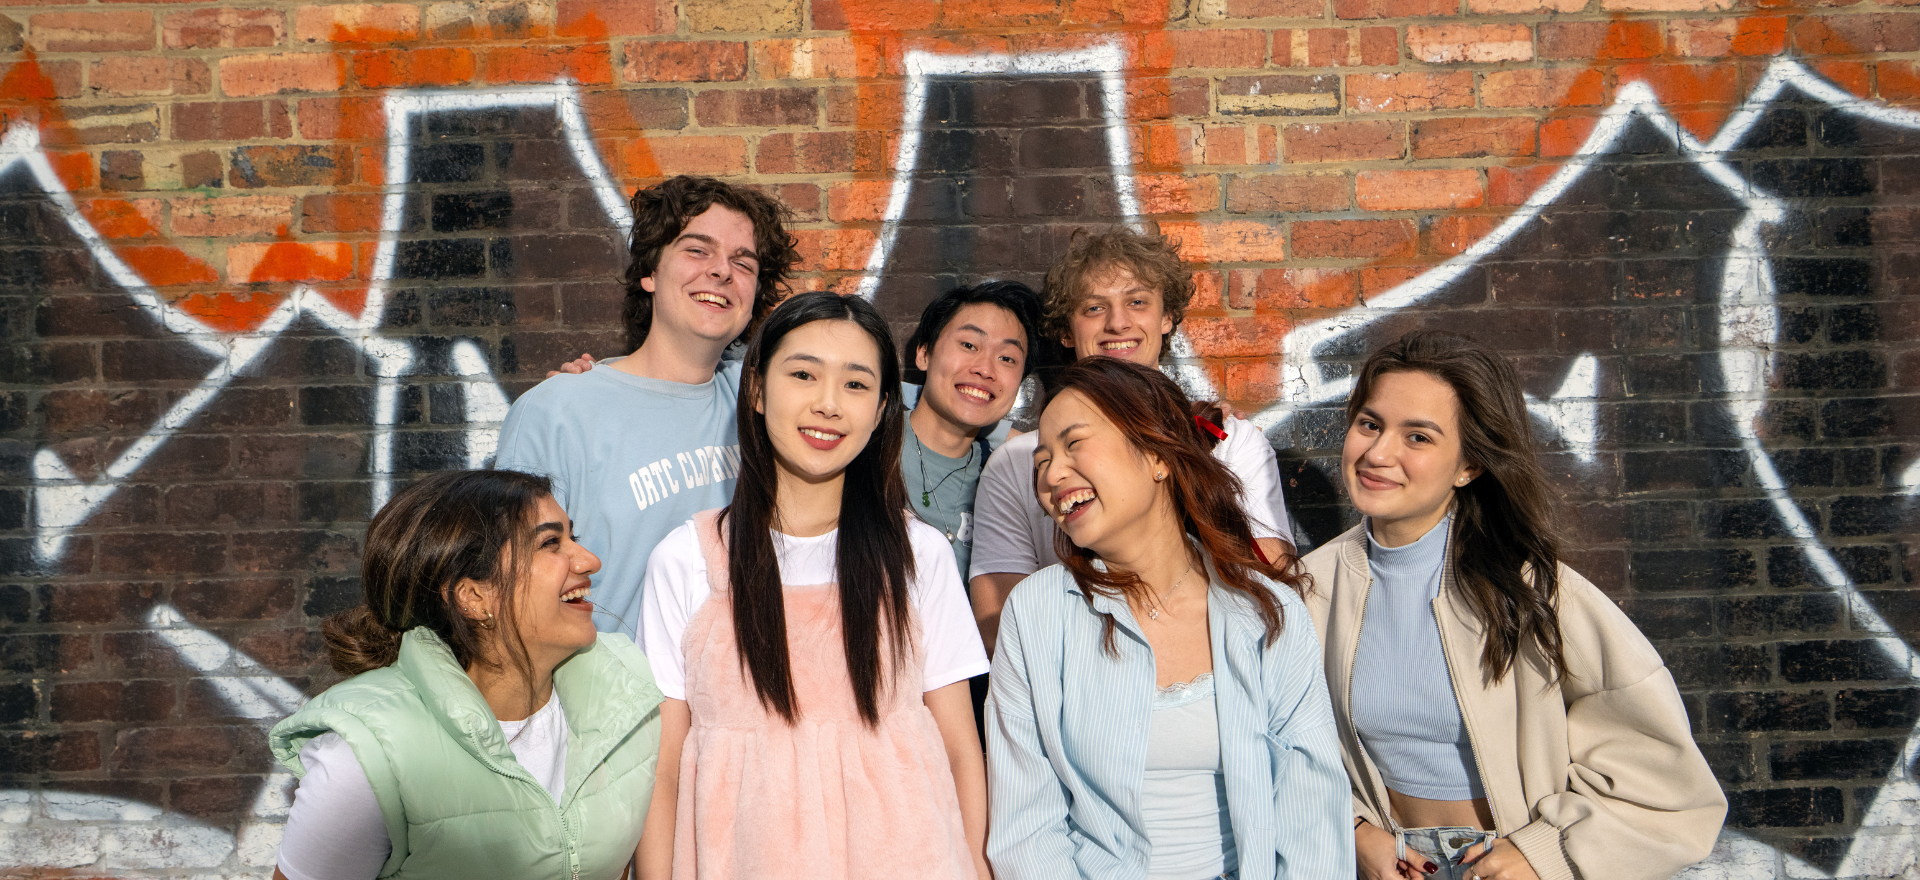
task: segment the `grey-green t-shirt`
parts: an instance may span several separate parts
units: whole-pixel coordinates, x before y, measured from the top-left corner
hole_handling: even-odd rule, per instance
[[[908,418],[903,444],[901,468],[911,510],[918,517],[941,531],[951,545],[961,572],[967,572],[972,550],[974,500],[980,476],[989,453],[984,443],[976,440],[968,455],[952,458],[922,447]]]
[[[735,487],[739,464],[736,409],[741,363],[724,360],[711,381],[697,385],[636,377],[603,364],[583,374],[558,374],[526,392],[513,404],[503,424],[495,467],[546,475],[552,478],[555,498],[572,521],[580,543],[599,557],[603,568],[593,576],[592,601],[599,607],[594,619],[599,630],[635,636],[641,617],[641,584],[651,552],[666,535],[699,512],[728,505]]]

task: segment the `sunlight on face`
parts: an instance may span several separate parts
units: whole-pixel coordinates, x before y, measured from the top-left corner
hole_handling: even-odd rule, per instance
[[[772,355],[756,409],[763,414],[778,466],[785,474],[811,483],[837,479],[868,444],[887,399],[880,389],[880,351],[874,340],[853,321],[822,319],[789,331]]]

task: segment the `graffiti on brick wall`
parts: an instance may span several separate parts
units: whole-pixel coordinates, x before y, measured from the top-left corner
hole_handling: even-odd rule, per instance
[[[1343,522],[1325,462],[1353,367],[1371,345],[1414,324],[1462,329],[1521,351],[1535,415],[1554,443],[1553,466],[1571,486],[1582,569],[1629,588],[1625,604],[1668,656],[1733,803],[1728,832],[1698,877],[1895,875],[1916,868],[1918,719],[1803,686],[1824,681],[1896,684],[1918,678],[1911,593],[1898,590],[1920,466],[1909,437],[1912,403],[1891,399],[1886,340],[1912,336],[1916,317],[1884,302],[1920,282],[1899,197],[1919,193],[1920,115],[1858,99],[1794,60],[1777,60],[1709,137],[1669,115],[1653,88],[1624,83],[1566,161],[1538,176],[1511,215],[1463,228],[1453,255],[1437,265],[1229,270],[1175,347],[1171,372],[1196,395],[1249,402],[1282,456],[1306,541],[1330,538]],[[291,448],[231,452],[300,460],[298,469],[256,471],[296,485],[296,523],[362,522],[409,473],[486,462],[517,379],[613,334],[608,285],[622,264],[623,190],[572,83],[386,92],[378,237],[364,285],[349,290],[274,266],[326,256],[325,246],[288,242],[262,247],[253,279],[285,292],[250,312],[165,297],[154,275],[172,271],[115,246],[100,215],[80,203],[37,125],[13,124],[0,143],[0,190],[26,195],[59,259],[5,273],[9,284],[80,295],[41,303],[41,327],[93,309],[140,343],[123,356],[165,359],[157,371],[190,387],[135,407],[126,443],[66,439],[27,454],[31,570],[56,580],[79,554],[108,555],[102,520],[139,524],[157,472],[192,474],[195,439],[243,422],[232,410],[274,380],[331,375],[341,382],[303,384],[288,405],[333,436]],[[992,274],[1034,275],[1059,242],[1020,223],[1016,199],[1087,222],[1144,222],[1123,49],[1093,45],[1055,51],[906,52],[895,148],[873,190],[877,231],[848,231],[835,264],[849,271],[842,289],[872,297],[896,320],[908,320],[940,283]],[[0,866],[255,870],[270,863],[289,782],[248,745],[226,742],[221,773],[244,780],[223,798],[150,797],[138,785],[70,784],[60,744],[13,752],[54,781],[0,792],[0,819],[26,828],[0,842]],[[190,751],[195,730],[258,731],[302,700],[312,647],[224,638],[191,592],[148,604],[135,623],[150,640],[118,661],[184,668],[204,700],[182,699],[208,723],[156,748]],[[314,616],[352,600],[350,540],[294,538],[326,583],[301,585]],[[1045,117],[1071,117],[1013,155],[990,137],[968,136],[1012,94]],[[1898,735],[1751,744],[1748,730],[1820,731],[1841,719]],[[1824,634],[1762,648],[1740,643],[1784,615],[1827,617]],[[555,312],[603,325],[596,339],[577,329],[519,336],[508,328],[553,321]],[[1074,164],[1044,175],[1020,161],[1030,152],[1104,165],[1092,180]],[[1763,713],[1805,714],[1818,696],[1817,721],[1749,727]],[[51,647],[24,668],[65,668]],[[159,552],[122,547],[135,568]],[[1007,181],[990,202],[978,180]],[[1382,235],[1359,225],[1330,235]],[[272,506],[236,497],[240,511]]]

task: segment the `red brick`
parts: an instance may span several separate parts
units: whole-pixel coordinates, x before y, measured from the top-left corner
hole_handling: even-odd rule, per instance
[[[1474,26],[1451,24],[1427,26],[1415,25],[1407,27],[1407,50],[1411,57],[1429,63],[1499,63],[1531,60],[1534,54],[1532,30],[1525,24],[1512,23]]]
[[[1363,302],[1371,303],[1380,296],[1420,276],[1425,270],[1420,266],[1370,266],[1359,270],[1360,295]]]
[[[624,173],[628,177],[653,178],[685,174],[725,176],[744,173],[747,169],[745,138],[731,136],[678,136],[638,140],[628,143],[622,153]]]
[[[1215,271],[1199,271],[1190,274],[1195,287],[1194,293],[1189,302],[1188,313],[1204,312],[1217,312],[1221,310],[1224,299],[1222,295],[1224,284],[1221,277],[1222,273]]]
[[[1137,174],[1134,182],[1141,213],[1146,215],[1197,214],[1216,210],[1220,200],[1219,180],[1214,175],[1184,173],[1180,174]]]
[[[175,12],[167,15],[162,26],[164,45],[168,48],[257,48],[277,45],[283,37],[284,27],[282,15],[277,10],[220,8]]]
[[[117,732],[113,748],[113,765],[116,770],[152,773],[157,771],[208,770],[224,767],[240,753],[241,728],[223,727],[150,727]]]
[[[1397,29],[1388,27],[1350,28],[1276,29],[1272,35],[1271,64],[1281,67],[1314,67],[1392,65],[1399,61],[1399,46]]]
[[[353,81],[362,88],[377,89],[461,85],[473,82],[476,70],[475,60],[470,50],[463,48],[427,47],[356,52],[352,54]]]
[[[1235,308],[1267,311],[1309,308],[1344,308],[1357,303],[1357,278],[1350,270],[1333,268],[1275,268],[1260,270],[1248,269],[1232,270],[1230,280],[1230,303]]]
[[[1700,64],[1640,64],[1622,65],[1616,69],[1614,77],[1617,84],[1642,83],[1652,88],[1663,104],[1670,108],[1704,104],[1725,104],[1735,102],[1743,98],[1738,66],[1730,64],[1704,63]]]
[[[716,89],[699,92],[695,98],[695,117],[700,125],[710,127],[754,126],[759,127],[788,126],[815,126],[819,114],[816,90],[807,88],[768,88],[764,89]]]
[[[1479,207],[1485,203],[1485,194],[1479,173],[1476,169],[1364,170],[1355,179],[1355,199],[1364,211],[1386,211],[1452,209]]]
[[[1594,117],[1561,117],[1541,120],[1539,133],[1540,141],[1539,153],[1541,157],[1562,157],[1576,155],[1598,123]]]
[[[136,199],[98,198],[78,202],[78,206],[89,224],[104,237],[112,239],[132,239],[160,236],[164,203],[158,199]]]
[[[1473,106],[1473,74],[1467,70],[1442,73],[1353,74],[1345,77],[1348,110],[1361,113],[1418,112],[1440,109],[1459,109]]]
[[[173,200],[171,207],[172,232],[177,236],[218,238],[271,236],[289,224],[296,199],[290,196],[248,196],[218,197],[182,196]]]
[[[303,242],[282,241],[267,243],[246,243],[227,247],[227,280],[233,284],[251,283],[338,281],[351,278],[354,264],[352,245],[341,242]]]
[[[266,187],[338,186],[353,182],[355,166],[352,150],[342,145],[311,146],[303,145],[261,145],[241,147],[235,150],[228,185],[243,189]]]
[[[1249,152],[1249,136],[1255,126],[1218,125],[1207,128],[1200,132],[1204,145],[1201,162],[1208,165],[1244,165],[1252,163]]]
[[[864,269],[877,241],[877,232],[867,229],[793,229],[797,248],[802,256],[804,266],[810,271],[847,271]]]
[[[1542,22],[1538,27],[1538,53],[1541,58],[1587,61],[1604,60],[1642,59],[1658,56],[1665,48],[1665,37],[1662,22],[1619,20],[1611,22]]]
[[[548,36],[557,25],[554,6],[545,0],[445,0],[427,5],[421,25],[423,34],[437,41],[464,41],[471,40],[526,43],[534,38]]]
[[[1207,69],[1234,69],[1259,68],[1265,65],[1268,38],[1263,30],[1206,29],[1157,30],[1146,35],[1141,56],[1141,65],[1148,68]]]
[[[615,3],[604,0],[558,0],[558,35],[565,37],[601,38],[608,36],[630,36],[671,33],[677,24],[673,0],[619,0]]]
[[[1443,256],[1453,256],[1464,252],[1475,243],[1483,239],[1501,224],[1504,218],[1484,215],[1456,215],[1437,218],[1422,231],[1423,240],[1422,247],[1423,252]]]
[[[1283,395],[1284,384],[1281,365],[1271,362],[1256,361],[1252,362],[1230,362],[1223,365],[1221,371],[1222,377],[1221,392],[1227,400],[1263,403],[1279,400]]]
[[[121,55],[93,62],[89,75],[89,85],[98,92],[113,96],[196,95],[208,93],[211,83],[211,73],[205,62],[195,58],[168,58]]]
[[[595,85],[612,83],[613,78],[610,50],[604,43],[577,46],[526,46],[486,50],[484,64],[484,81],[491,83],[550,83],[563,78],[575,83]]]
[[[1454,158],[1509,157],[1533,155],[1536,144],[1536,124],[1532,118],[1510,117],[1489,118],[1478,117],[1425,120],[1414,123],[1411,130],[1413,158]]]
[[[1405,153],[1406,130],[1404,123],[1383,121],[1357,121],[1353,122],[1309,123],[1286,126],[1284,130],[1285,160],[1290,163],[1363,161],[1401,158]]]
[[[983,29],[1052,24],[1060,23],[1064,17],[1060,0],[945,0],[941,5],[940,29],[956,30]]]
[[[733,81],[745,79],[747,67],[747,43],[735,41],[690,41],[668,40],[629,43],[625,45],[626,59],[622,75],[625,81],[633,83],[666,82]]]
[[[1229,220],[1225,221],[1185,221],[1160,223],[1160,231],[1178,243],[1181,257],[1189,262],[1202,263],[1282,262],[1285,258],[1285,240],[1276,224],[1257,221]]]
[[[1222,114],[1280,116],[1331,115],[1340,109],[1339,78],[1333,75],[1290,75],[1234,76],[1222,78],[1217,87],[1217,102]]]
[[[1693,12],[1726,11],[1733,9],[1736,5],[1734,0],[1602,0],[1601,9],[1610,12]]]
[[[1848,55],[1875,52],[1908,52],[1920,50],[1920,17],[1907,13],[1884,13],[1810,17],[1797,22],[1792,31],[1793,45],[1803,52],[1816,55]]]
[[[1734,55],[1749,56],[1778,54],[1786,49],[1787,21],[1784,17],[1768,16],[1746,16],[1737,18],[1695,19],[1677,19],[1668,22],[1668,43],[1670,52],[1678,56],[1716,58]]]
[[[1292,242],[1295,256],[1302,259],[1325,258],[1379,258],[1411,256],[1414,252],[1416,242],[1413,223],[1403,220],[1327,220],[1323,221],[1301,221],[1291,224]]]
[[[1583,11],[1590,0],[1468,0],[1468,9],[1470,13],[1484,15],[1566,13]]]
[[[1210,80],[1200,77],[1130,77],[1127,82],[1127,106],[1130,116],[1137,121],[1210,115],[1209,99]]]
[[[1248,317],[1191,317],[1184,323],[1183,328],[1198,353],[1204,358],[1260,357],[1274,355],[1275,341],[1284,338],[1293,326],[1290,316],[1279,314],[1265,314]]]
[[[153,14],[145,11],[117,10],[108,12],[56,12],[36,14],[29,19],[29,46],[40,52],[107,52],[149,50],[155,47]]]
[[[828,185],[828,219],[839,223],[883,220],[892,189],[892,182],[888,180],[857,180],[853,181],[838,181]]]
[[[764,40],[753,42],[751,49],[754,71],[760,80],[784,80],[833,79],[877,75],[878,64],[861,62],[856,54],[853,41],[845,37],[824,37],[820,38]]]
[[[1920,63],[1908,61],[1881,60],[1876,65],[1878,96],[1889,101],[1908,102],[1920,100]]]
[[[169,681],[148,679],[144,680],[61,683],[54,687],[51,702],[51,718],[55,723],[122,722],[148,722],[164,720],[172,714],[176,701],[175,684]]]
[[[331,97],[304,99],[298,102],[301,137],[313,140],[351,140],[384,137],[386,133],[386,122],[383,101],[377,96],[340,98]]]
[[[180,104],[171,106],[171,138],[176,141],[242,140],[266,136],[268,129],[263,101],[226,101]]]
[[[1827,79],[1837,86],[1858,97],[1865,97],[1872,94],[1872,74],[1866,61],[1848,61],[1814,60],[1806,65],[1816,74]]]
[[[374,232],[380,227],[382,196],[373,194],[315,194],[301,198],[301,215],[300,230],[309,233]]]
[[[1480,87],[1483,106],[1545,108],[1601,105],[1604,101],[1602,71],[1589,68],[1535,68],[1493,71],[1485,75]]]
[[[323,92],[339,90],[345,81],[345,60],[336,55],[323,53],[301,53],[226,57],[219,61],[220,84],[225,95],[239,97],[300,92]]]
[[[1460,0],[1334,0],[1333,6],[1336,17],[1340,19],[1380,19],[1443,16],[1458,14]]]
[[[884,137],[878,132],[797,132],[770,134],[761,138],[755,156],[755,168],[763,174],[777,174],[844,172],[869,172],[882,170],[887,162]]]
[[[342,44],[402,41],[417,37],[420,30],[420,12],[416,6],[396,4],[353,4],[349,5],[303,5],[295,8],[294,37],[296,43],[325,43]]]
[[[922,0],[811,0],[813,24],[816,29],[834,31],[848,30],[860,33],[915,31],[932,28],[939,21],[940,5]]]
[[[679,88],[652,88],[590,92],[583,96],[582,107],[589,129],[601,137],[610,132],[644,131],[658,133],[685,128],[690,117],[686,90]]]
[[[1230,213],[1307,213],[1347,210],[1351,205],[1348,178],[1341,174],[1260,174],[1233,178],[1229,185],[1226,207]]]
[[[1063,16],[1063,24],[1074,25],[1164,25],[1168,19],[1167,4],[1162,0],[1066,0],[1066,9]]]

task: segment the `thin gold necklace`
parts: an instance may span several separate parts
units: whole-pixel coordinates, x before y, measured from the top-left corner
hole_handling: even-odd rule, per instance
[[[1148,609],[1149,619],[1156,620],[1160,618],[1160,608],[1164,607],[1163,597],[1159,595],[1153,595],[1155,606]],[[1192,570],[1190,561],[1182,575],[1171,584],[1165,595],[1170,597]],[[1154,593],[1149,587],[1149,594]]]

